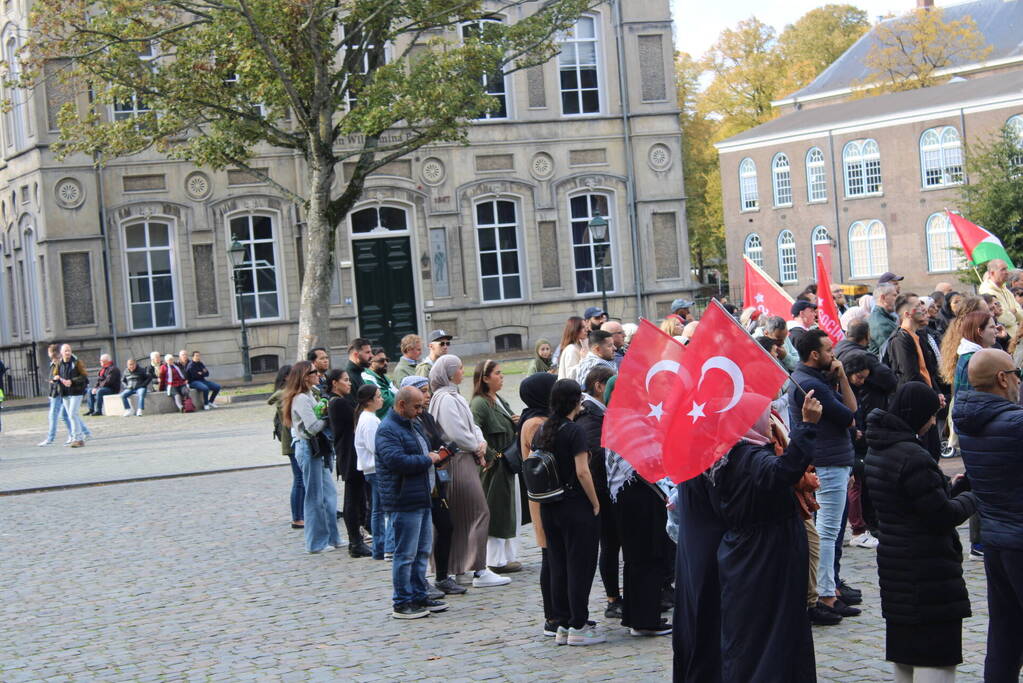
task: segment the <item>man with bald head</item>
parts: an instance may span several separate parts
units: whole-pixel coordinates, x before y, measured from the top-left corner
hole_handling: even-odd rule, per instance
[[[970,486],[977,499],[981,523],[988,592],[989,621],[984,681],[1018,681],[1023,655],[1023,510],[1023,450],[1023,408],[1019,404],[1021,370],[1016,367],[1010,355],[998,349],[983,349],[973,354],[968,366],[968,376],[972,389],[958,392],[954,403],[953,418]]]
[[[1005,261],[1000,259],[992,259],[988,264],[982,283],[978,289],[980,295],[990,294],[1001,304],[1002,312],[997,321],[1003,325],[1010,339],[1015,338],[1019,328],[1020,323],[1023,323],[1023,310],[1018,303],[1006,284],[1009,279],[1010,271]]]
[[[611,332],[614,349],[614,356],[612,360],[616,369],[620,369],[625,353],[625,334],[624,329],[620,322],[616,321],[607,321],[601,325],[601,331]]]

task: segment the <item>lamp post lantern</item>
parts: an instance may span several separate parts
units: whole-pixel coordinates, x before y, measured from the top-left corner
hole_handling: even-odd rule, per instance
[[[598,214],[589,221],[588,226],[592,242],[605,242],[601,253],[600,272],[602,303],[602,311],[609,317],[606,290],[606,272],[608,244],[606,243],[609,225],[607,220]]]
[[[228,250],[228,254],[232,267],[232,278],[235,287],[236,303],[241,326],[241,346],[243,370],[243,379],[247,383],[252,381],[252,377],[246,323],[246,319],[241,297],[242,293],[241,281],[237,270],[243,265],[248,250],[235,239]]]

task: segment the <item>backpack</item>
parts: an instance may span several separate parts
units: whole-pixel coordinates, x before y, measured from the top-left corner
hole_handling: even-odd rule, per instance
[[[539,503],[557,502],[563,499],[567,488],[561,480],[554,454],[549,451],[541,449],[532,450],[531,456],[522,460],[522,474],[526,485],[528,498]]]
[[[187,395],[183,397],[182,403],[183,407],[182,412],[187,413],[192,413],[196,412],[196,407],[190,396]]]

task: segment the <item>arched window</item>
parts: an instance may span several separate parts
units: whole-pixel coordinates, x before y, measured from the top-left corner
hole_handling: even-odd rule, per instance
[[[759,235],[755,233],[751,233],[745,238],[744,247],[744,255],[752,261],[756,265],[761,268],[764,266],[763,255],[763,251],[761,239]]]
[[[477,204],[475,214],[481,284],[483,301],[517,300],[523,298],[521,274],[516,203],[505,200],[486,200]]]
[[[558,38],[560,87],[562,114],[567,116],[600,113],[600,87],[597,60],[599,51],[596,19],[591,16],[581,16],[575,24]]]
[[[816,256],[818,252],[818,247],[825,246],[828,248],[820,250],[826,262],[830,259],[832,240],[827,228],[823,226],[817,226],[812,230],[811,241],[811,261],[813,265],[814,279],[818,279],[817,262]]]
[[[124,230],[131,325],[133,330],[176,327],[173,244],[172,227],[170,221],[155,219],[146,220],[125,225]],[[212,277],[211,272],[204,276]]]
[[[755,164],[751,158],[745,158],[740,162],[739,169],[740,211],[754,210],[758,208],[758,193],[756,171]]]
[[[601,281],[605,278],[607,292],[614,291],[614,262],[615,248],[613,244],[614,218],[610,213],[611,199],[609,195],[594,193],[571,196],[569,203],[571,222],[574,270],[577,294],[601,292]],[[588,225],[591,219],[598,215],[608,221],[607,234],[603,241],[593,241]]]
[[[823,153],[819,147],[813,147],[808,152],[806,156],[806,170],[808,202],[819,202],[827,200],[827,190],[825,170],[825,162]]]
[[[792,206],[792,192],[790,162],[786,154],[780,153],[774,157],[772,164],[772,176],[774,200],[774,205],[778,207]]]
[[[793,234],[788,230],[784,230],[779,234],[778,241],[778,253],[780,280],[783,284],[794,283],[798,280],[796,246]]]
[[[476,118],[480,120],[497,119],[508,119],[508,108],[506,82],[505,74],[500,71],[493,74],[485,74],[480,82],[486,93],[496,100],[496,104]],[[482,39],[485,32],[486,23],[501,24],[499,19],[485,19],[463,24],[462,29],[463,42]]]
[[[862,278],[880,275],[888,270],[888,259],[885,227],[879,220],[856,221],[851,225],[849,233],[850,274],[854,278]]]
[[[919,141],[922,179],[923,187],[938,187],[962,183],[963,178],[961,140],[958,132],[952,125],[941,128],[932,128],[924,131]]]
[[[1015,138],[1015,143],[1021,148],[1021,153],[1015,156],[1012,163],[1017,167],[1023,166],[1023,116],[1019,115],[1014,115],[1007,120],[1006,124],[1006,128]]]
[[[400,208],[387,206],[380,206],[360,210],[352,213],[351,218],[351,230],[352,234],[382,233],[404,231],[408,229],[407,215],[405,210]]]
[[[868,139],[848,142],[843,149],[843,166],[846,196],[853,197],[880,194],[882,190],[879,147],[874,139]]]
[[[9,110],[4,114],[5,122],[6,144],[16,149],[22,148],[27,143],[26,134],[27,102],[26,94],[23,89],[13,86],[6,90],[9,101]],[[8,69],[7,79],[13,84],[21,78],[21,64],[19,54],[20,45],[16,33],[16,29],[12,29],[4,33],[3,40],[3,57]]]
[[[963,261],[963,256],[957,249],[959,243],[952,226],[945,212],[932,214],[927,220],[925,230],[928,261],[928,271],[933,272],[945,272],[955,270]]]
[[[240,294],[235,297],[237,314],[247,319],[272,319],[281,317],[279,280],[276,266],[275,231],[274,220],[269,214],[248,214],[235,217],[230,220],[230,240],[239,242],[246,250],[243,264],[234,269],[233,277],[238,278]]]

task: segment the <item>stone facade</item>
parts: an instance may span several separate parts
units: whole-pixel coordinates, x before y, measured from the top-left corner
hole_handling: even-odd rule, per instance
[[[691,290],[681,162],[681,142],[672,65],[672,28],[667,0],[621,4],[622,24],[616,24],[610,3],[587,15],[596,33],[599,109],[582,115],[563,114],[558,60],[506,77],[508,118],[478,121],[469,131],[469,145],[437,143],[379,170],[368,182],[359,204],[339,228],[334,291],[330,300],[333,357],[340,359],[349,340],[361,333],[367,292],[358,290],[358,240],[396,237],[406,239],[414,298],[413,326],[421,335],[438,326],[456,334],[455,351],[470,354],[531,347],[537,337],[558,335],[566,317],[600,301],[592,264],[589,275],[578,273],[594,254],[587,238],[573,240],[573,210],[579,227],[579,197],[591,195],[591,206],[606,212],[610,225],[610,315],[635,320],[640,304],[651,316],[658,305]],[[251,269],[246,301],[251,351],[256,371],[272,369],[295,358],[302,269],[302,210],[244,171],[204,169],[150,152],[110,161],[99,171],[81,154],[58,162],[48,148],[57,137],[54,113],[69,95],[60,88],[42,85],[6,118],[0,166],[0,346],[57,340],[73,342],[89,358],[114,346],[119,358],[145,356],[152,350],[200,349],[220,378],[240,375],[238,310],[227,252],[232,240],[246,234],[260,267]],[[301,194],[305,175],[301,159],[288,152],[265,147],[251,164]],[[503,201],[498,210],[514,209],[498,251],[502,268],[495,276],[495,258],[485,254],[478,204]],[[355,233],[354,215],[371,208],[381,224],[375,231]],[[26,14],[8,2],[10,25],[24,25]],[[616,47],[619,30],[626,73],[620,74]],[[403,221],[403,230],[384,225],[386,219]],[[517,283],[502,277],[518,268]]]

